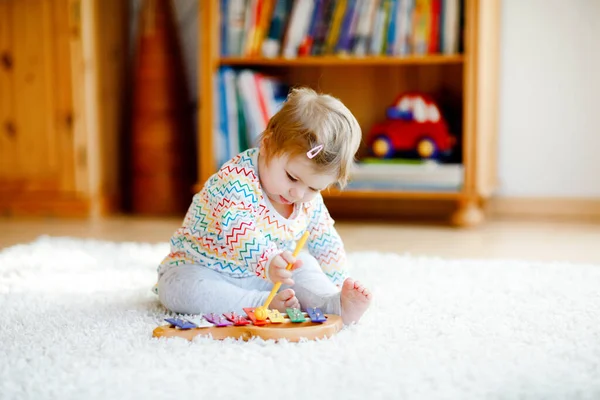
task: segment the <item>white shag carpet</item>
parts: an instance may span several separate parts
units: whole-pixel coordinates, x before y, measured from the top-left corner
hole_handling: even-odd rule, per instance
[[[166,314],[150,290],[155,280],[155,266],[166,253],[168,244],[115,243],[89,240],[41,237],[33,243],[11,247],[0,252],[0,399],[107,399],[224,398],[263,399],[267,398],[414,399],[600,399],[600,266],[516,261],[448,260],[376,253],[351,253],[353,275],[369,285],[376,295],[372,307],[361,323],[346,329],[327,341],[297,343],[217,341],[201,338],[191,343],[181,339],[153,339],[150,334]]]

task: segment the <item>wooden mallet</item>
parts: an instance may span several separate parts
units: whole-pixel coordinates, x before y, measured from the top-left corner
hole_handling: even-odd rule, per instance
[[[281,282],[277,282],[273,287],[270,293],[263,306],[259,306],[254,310],[254,314],[257,320],[262,321],[266,320],[268,316],[268,307],[281,286]],[[296,258],[303,247],[309,235],[309,231],[306,231],[297,243],[296,247],[293,254],[293,257]],[[293,264],[289,263],[286,267],[287,270],[291,270]]]

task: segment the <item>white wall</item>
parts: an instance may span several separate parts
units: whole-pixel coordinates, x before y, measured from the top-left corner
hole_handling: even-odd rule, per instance
[[[500,197],[600,197],[600,0],[504,0],[502,12],[499,150]]]

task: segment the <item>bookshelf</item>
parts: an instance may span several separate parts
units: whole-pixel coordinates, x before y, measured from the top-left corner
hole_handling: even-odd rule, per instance
[[[373,124],[384,120],[385,110],[399,93],[407,91],[420,91],[442,97],[452,106],[453,117],[460,128],[457,153],[464,172],[462,185],[458,190],[384,189],[348,189],[341,191],[332,189],[323,193],[332,214],[361,214],[379,217],[394,214],[405,207],[409,214],[412,206],[425,211],[430,203],[434,209],[443,209],[454,226],[473,226],[483,222],[485,201],[492,195],[496,186],[497,86],[498,80],[500,0],[464,0],[462,10],[464,14],[463,51],[459,54],[438,54],[395,56],[300,56],[296,58],[220,57],[220,1],[213,0],[200,3],[199,53],[199,103],[198,177],[197,190],[217,169],[214,148],[215,103],[214,80],[219,67],[249,68],[276,76],[291,85],[306,85],[341,99],[357,117],[365,136]],[[434,207],[440,201],[445,207]],[[358,155],[366,155],[363,148]]]

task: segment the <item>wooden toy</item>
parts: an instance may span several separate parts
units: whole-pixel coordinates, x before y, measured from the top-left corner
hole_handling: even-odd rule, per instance
[[[259,307],[254,310],[254,314],[257,320],[266,320],[268,316],[268,307],[281,286],[281,282],[277,282],[272,289],[268,297],[263,306]],[[304,245],[310,233],[306,231],[297,243],[296,247],[293,254],[295,259]],[[290,270],[292,266],[292,263],[289,263],[286,267],[287,270]]]
[[[302,322],[292,323],[288,316],[284,316],[284,322],[276,324],[267,324],[263,326],[257,326],[253,324],[241,326],[233,326],[233,325],[221,327],[214,326],[205,328],[180,329],[173,325],[165,325],[155,328],[153,332],[153,337],[178,337],[190,340],[197,336],[210,336],[214,339],[219,340],[223,340],[227,338],[241,339],[246,341],[254,337],[259,337],[265,340],[286,340],[292,342],[298,342],[303,339],[310,340],[314,340],[323,339],[331,337],[341,330],[343,326],[342,317],[335,315],[325,315],[326,321],[322,323],[316,323],[309,320]]]
[[[287,340],[291,342],[298,342],[303,339],[314,340],[330,337],[342,329],[343,325],[341,317],[336,315],[324,315],[319,308],[313,308],[304,313],[300,310],[288,308],[285,316],[277,310],[269,310],[268,307],[281,286],[281,282],[277,282],[274,286],[264,305],[256,308],[243,308],[252,324],[245,318],[233,312],[221,315],[210,313],[200,317],[180,318],[171,318],[166,320],[171,324],[157,327],[153,332],[153,337],[179,337],[191,340],[196,336],[210,336],[214,339],[221,340],[228,338],[248,340],[254,337],[259,337],[265,340]],[[298,242],[293,254],[296,258],[308,237],[308,232],[305,232]],[[292,267],[291,263],[286,266],[288,270]]]

